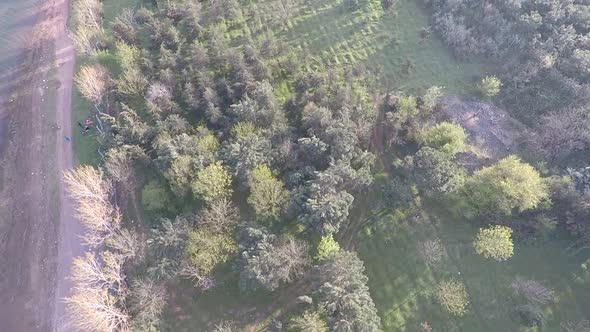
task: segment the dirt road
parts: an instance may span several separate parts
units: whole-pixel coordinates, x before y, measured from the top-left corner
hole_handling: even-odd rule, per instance
[[[9,118],[9,140],[3,155],[1,173],[0,212],[0,331],[20,332],[39,331],[68,331],[62,299],[69,292],[69,283],[66,277],[70,267],[71,258],[81,252],[79,240],[80,226],[72,216],[70,204],[65,196],[61,173],[73,165],[71,142],[65,141],[64,136],[71,136],[71,95],[74,60],[73,48],[65,30],[68,14],[68,0],[41,0],[36,13],[36,22],[28,39],[22,61],[21,75],[13,94],[16,98],[3,104],[4,112]]]

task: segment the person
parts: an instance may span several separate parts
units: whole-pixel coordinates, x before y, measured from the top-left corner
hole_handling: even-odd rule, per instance
[[[64,135],[64,139],[68,142],[70,142],[71,139],[69,138],[71,137],[65,136]]]

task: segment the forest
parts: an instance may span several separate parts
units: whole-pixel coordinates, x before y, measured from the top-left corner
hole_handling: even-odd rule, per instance
[[[80,166],[63,175],[79,219],[85,227],[84,243],[92,250],[74,260],[71,275],[74,293],[66,299],[74,326],[83,331],[111,332],[120,331],[549,331],[590,332],[590,169],[587,156],[590,148],[590,4],[582,0],[138,0],[73,0],[70,26],[78,54],[73,122],[92,118],[93,127],[73,137]]]

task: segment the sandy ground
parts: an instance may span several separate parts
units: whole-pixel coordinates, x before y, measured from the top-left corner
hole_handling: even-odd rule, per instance
[[[68,0],[42,0],[38,8],[36,23],[27,42],[20,79],[15,90],[16,100],[4,102],[1,112],[8,116],[10,138],[3,155],[1,172],[0,212],[0,331],[18,332],[23,331],[69,331],[62,298],[68,294],[70,284],[66,277],[69,271],[72,257],[82,252],[78,236],[82,229],[73,217],[70,203],[64,193],[61,173],[73,166],[71,142],[65,141],[64,136],[71,136],[71,97],[74,50],[65,30],[68,13]],[[55,86],[46,83],[53,79],[57,80]],[[62,129],[51,128],[57,123]],[[46,105],[50,101],[56,105]]]

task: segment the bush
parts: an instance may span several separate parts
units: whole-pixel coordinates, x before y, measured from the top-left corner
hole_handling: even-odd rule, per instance
[[[463,316],[467,311],[467,307],[469,303],[468,296],[465,286],[461,281],[452,278],[451,280],[443,281],[437,287],[435,295],[436,299],[445,310],[450,313],[457,316]]]
[[[487,258],[492,258],[498,261],[503,261],[513,256],[514,248],[511,236],[513,231],[508,227],[497,225],[486,229],[480,229],[473,244],[477,253]]]
[[[495,96],[500,92],[500,88],[502,85],[501,80],[494,76],[487,76],[479,83],[478,87],[482,95],[489,98]]]
[[[424,146],[428,146],[437,149],[450,155],[454,155],[460,152],[464,152],[466,148],[465,140],[467,136],[463,128],[458,124],[447,122],[441,122],[418,133],[417,139],[420,144]]]

